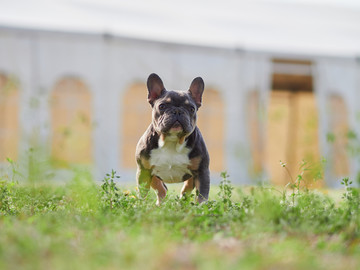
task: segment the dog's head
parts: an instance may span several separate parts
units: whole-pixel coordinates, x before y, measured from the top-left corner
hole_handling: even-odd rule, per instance
[[[204,89],[204,83],[202,78],[198,77],[193,80],[188,91],[170,91],[166,90],[162,81],[158,75],[153,73],[149,76],[147,81],[148,95],[148,101],[152,107],[152,122],[155,129],[159,134],[168,135],[177,135],[179,138],[188,136],[193,132],[196,126],[197,112],[198,108],[201,106],[202,96]]]

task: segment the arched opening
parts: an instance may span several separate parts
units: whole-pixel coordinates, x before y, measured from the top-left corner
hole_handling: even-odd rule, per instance
[[[247,98],[247,109],[246,107],[247,115],[248,137],[250,141],[250,149],[251,159],[249,171],[251,176],[254,178],[260,176],[263,171],[263,162],[264,164],[263,158],[264,154],[262,133],[261,118],[260,120],[261,115],[260,108],[261,110],[260,102],[260,98],[259,91],[253,90],[248,93]]]
[[[151,106],[147,102],[147,86],[143,83],[135,83],[127,90],[123,97],[121,102],[122,106],[121,116],[123,125],[121,128],[121,133],[123,137],[121,145],[122,161],[122,167],[127,168],[136,168],[135,157],[135,151],[137,143],[140,138],[150,124],[151,122]]]
[[[0,73],[0,162],[6,161],[6,158],[10,158],[16,160],[18,156],[19,129],[19,90],[17,81],[13,78]]]
[[[203,136],[209,152],[210,158],[210,170],[214,172],[220,172],[224,170],[224,113],[224,103],[222,98],[220,94],[217,90],[209,88],[211,89],[205,89],[202,102],[203,106],[199,109],[197,122],[200,130]]]
[[[92,99],[91,94],[84,82],[77,78],[70,77],[66,77],[57,82],[51,94],[52,141],[51,148],[52,158],[56,167],[66,167],[70,164],[90,164],[92,161],[93,148],[92,150]]]
[[[312,181],[319,172],[319,156],[318,121],[318,114],[315,97],[313,90],[313,81],[311,73],[311,62],[307,61],[303,61],[273,60],[273,67],[272,89],[271,93],[268,114],[266,152],[266,158],[267,168],[270,174],[270,178],[273,183],[283,185],[296,179],[296,176],[302,172],[304,168],[303,159],[306,163],[305,167],[309,169],[302,176],[306,185],[311,186],[318,186],[320,182],[316,184]],[[286,164],[286,169],[280,166],[280,160]]]
[[[330,121],[330,128],[331,132],[328,136],[329,141],[332,143],[330,160],[331,164],[332,173],[338,177],[342,177],[349,174],[349,162],[347,150],[348,140],[347,136],[349,129],[347,108],[343,98],[337,95],[331,95],[329,98],[328,110]]]

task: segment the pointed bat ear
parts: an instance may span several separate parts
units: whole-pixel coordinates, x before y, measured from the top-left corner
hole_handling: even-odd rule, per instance
[[[189,89],[189,92],[191,96],[195,102],[198,108],[201,106],[202,101],[202,97],[204,90],[204,82],[202,78],[200,77],[196,77],[192,82]]]
[[[166,91],[164,87],[164,85],[161,79],[157,74],[153,73],[151,74],[150,74],[147,80],[148,96],[148,101],[152,106],[156,99],[157,99]]]

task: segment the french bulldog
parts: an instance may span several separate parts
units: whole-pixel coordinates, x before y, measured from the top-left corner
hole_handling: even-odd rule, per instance
[[[137,173],[136,175],[138,188],[141,196],[145,196],[151,187],[157,192],[157,206],[165,198],[167,190],[166,183],[175,183],[184,182],[180,195],[182,197],[191,193],[194,188],[196,188],[197,194],[197,200],[199,203],[207,201],[210,187],[209,164],[209,155],[203,138],[200,131],[196,125],[197,116],[197,112],[201,105],[204,88],[204,82],[202,78],[198,77],[193,80],[188,91],[170,91],[166,90],[162,81],[158,75],[153,73],[147,78],[148,100],[152,108],[152,122],[140,139],[137,145],[136,150]]]

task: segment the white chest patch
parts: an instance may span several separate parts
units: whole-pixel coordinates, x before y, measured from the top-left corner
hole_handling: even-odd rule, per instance
[[[183,177],[186,173],[191,175],[191,172],[188,168],[190,161],[188,157],[188,153],[190,152],[190,149],[185,147],[185,142],[181,145],[173,138],[170,137],[165,139],[165,141],[159,141],[159,148],[152,150],[150,154],[150,164],[152,167],[152,175],[155,175],[159,177],[166,183],[174,183],[183,182]]]

